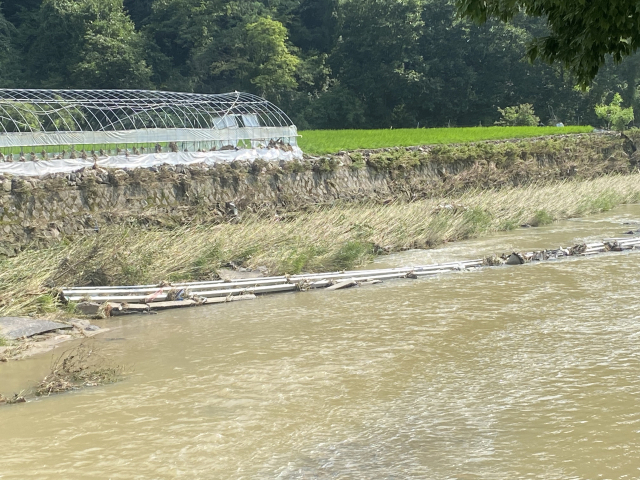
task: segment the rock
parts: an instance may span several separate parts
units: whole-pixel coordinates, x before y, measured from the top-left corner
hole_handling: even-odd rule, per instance
[[[94,331],[101,330],[99,329],[101,328],[96,325],[92,325],[92,324],[87,326],[83,329],[86,331]]]
[[[519,253],[513,252],[509,257],[506,262],[507,265],[517,265],[524,264],[525,262],[524,258]]]
[[[101,306],[100,304],[93,302],[81,302],[76,305],[76,309],[85,315],[90,316],[98,316],[100,312]]]
[[[75,320],[71,322],[74,326],[80,329],[84,329],[90,325],[91,325],[89,321],[85,319],[81,320]]]

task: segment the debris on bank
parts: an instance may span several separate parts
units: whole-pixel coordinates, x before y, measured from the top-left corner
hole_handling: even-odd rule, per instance
[[[91,324],[87,319],[73,319],[65,323],[30,317],[0,317],[0,363],[8,360],[19,359],[49,351],[62,343],[72,340],[90,337],[110,330]]]
[[[41,319],[25,317],[0,317],[0,336],[9,340],[13,340],[25,337],[31,337],[38,334],[46,333],[57,330],[73,329],[73,325]]]
[[[52,362],[50,373],[37,385],[35,392],[35,396],[47,396],[81,388],[107,384],[117,382],[122,376],[124,371],[122,367],[111,365],[108,361],[97,354],[92,345],[82,343],[76,347],[62,354]]]
[[[369,285],[396,278],[416,278],[460,271],[472,270],[488,266],[517,265],[534,262],[548,261],[577,256],[585,256],[608,252],[618,252],[640,248],[640,237],[606,239],[601,242],[577,244],[571,247],[527,252],[514,252],[486,257],[481,259],[430,265],[371,270],[343,271],[327,273],[291,275],[268,277],[219,280],[152,285],[62,288],[61,297],[66,302],[81,302],[75,307],[89,316],[105,317],[139,313],[152,313],[157,310],[173,308],[190,307],[255,299],[257,295],[324,288],[330,290]]]

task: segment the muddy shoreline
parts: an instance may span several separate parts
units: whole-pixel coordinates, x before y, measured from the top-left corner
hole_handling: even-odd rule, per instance
[[[477,144],[397,148],[345,152],[283,164],[260,161],[208,167],[199,166],[121,171],[83,171],[73,175],[51,175],[41,179],[1,178],[0,199],[0,261],[9,273],[4,288],[0,287],[0,315],[26,315],[68,321],[80,315],[74,306],[60,303],[60,286],[132,284],[148,282],[208,280],[222,278],[224,269],[235,274],[254,269],[262,275],[349,268],[369,261],[376,256],[413,248],[429,248],[448,242],[515,228],[521,224],[543,225],[559,219],[607,210],[620,203],[636,200],[634,173],[638,168],[634,141],[618,135],[584,134],[544,138],[482,142]],[[0,359],[19,358],[49,350],[64,342],[88,336],[84,328],[71,324],[71,333],[59,331],[0,347]],[[403,218],[404,229],[418,228],[410,234],[380,231],[393,224],[412,207],[416,218]],[[500,202],[511,202],[520,188],[521,206],[508,215],[501,211]],[[568,181],[594,192],[576,196],[563,183]],[[581,205],[552,205],[552,197],[562,198],[556,188],[566,190],[564,203]],[[235,236],[245,246],[222,245],[223,238]],[[317,232],[330,227],[336,230],[324,232],[335,241],[327,243]],[[586,187],[589,181],[601,178],[612,183]],[[529,198],[547,188],[546,197],[535,201]],[[176,260],[151,269],[164,256]],[[373,225],[371,215],[380,216],[380,226]],[[620,197],[610,193],[621,189],[629,191]],[[487,198],[493,196],[494,207],[486,207]],[[468,192],[479,192],[470,198]]]

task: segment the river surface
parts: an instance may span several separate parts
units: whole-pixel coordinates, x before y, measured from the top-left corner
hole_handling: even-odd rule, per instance
[[[106,320],[102,324],[114,328],[95,340],[96,347],[114,363],[125,365],[130,372],[122,382],[0,408],[0,479],[160,478],[211,479],[613,479],[640,478],[640,253],[621,253],[514,267],[500,267],[416,280],[392,280],[380,285],[331,292],[318,291],[267,296],[252,301]],[[640,222],[640,206],[626,206],[601,215],[452,244],[429,251],[414,251],[378,258],[378,267],[475,258],[508,250],[568,246],[580,240],[617,236],[633,227],[622,222]],[[28,387],[44,376],[53,356],[0,364],[0,390],[6,394]]]

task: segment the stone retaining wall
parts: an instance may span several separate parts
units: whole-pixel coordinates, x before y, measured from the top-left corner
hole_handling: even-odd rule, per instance
[[[380,151],[346,152],[324,158],[309,158],[300,163],[236,162],[208,167],[201,165],[128,170],[87,169],[71,174],[60,174],[37,178],[19,178],[0,175],[0,256],[11,256],[29,246],[44,246],[68,236],[93,233],[109,223],[125,222],[137,225],[172,225],[195,219],[199,221],[224,221],[248,211],[266,211],[275,213],[299,209],[312,204],[362,200],[385,201],[401,196],[410,199],[446,194],[472,187],[497,187],[534,181],[547,181],[571,177],[588,178],[612,172],[627,173],[635,168],[635,155],[627,140],[611,136],[594,140],[593,136],[584,136],[580,139],[573,138],[562,148],[558,148],[558,140],[546,149],[541,143],[532,150],[532,140],[514,143],[514,148],[476,147],[486,153],[478,154],[465,145],[444,151],[435,148],[389,149]]]

